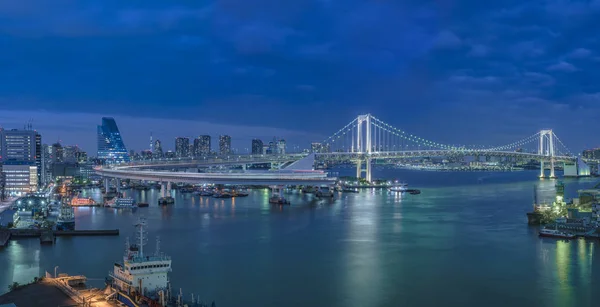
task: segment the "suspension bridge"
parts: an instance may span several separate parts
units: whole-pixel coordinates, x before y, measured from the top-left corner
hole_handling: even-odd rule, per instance
[[[514,163],[518,161],[536,161],[540,163],[540,178],[555,178],[555,167],[559,163],[574,165],[587,162],[600,163],[595,160],[581,160],[572,153],[551,129],[542,130],[520,140],[500,146],[461,146],[445,144],[426,139],[397,128],[369,114],[359,116],[320,143],[312,143],[312,154],[262,155],[232,155],[207,159],[206,157],[169,160],[151,160],[96,168],[96,173],[108,178],[147,180],[161,182],[182,182],[195,183],[204,182],[238,184],[250,183],[259,184],[330,184],[336,180],[325,172],[313,170],[316,162],[355,163],[357,177],[362,177],[365,173],[365,179],[371,183],[373,164],[381,160],[390,163],[405,160],[443,158],[458,160],[472,157],[478,160],[482,157],[486,159],[495,158],[504,163]],[[183,173],[176,169],[219,166],[239,165],[243,167],[243,172],[197,173]],[[262,174],[246,171],[246,165],[271,163],[275,171]],[[544,174],[548,167],[549,175]]]
[[[313,150],[317,152],[317,159],[324,161],[350,161],[356,164],[358,178],[365,172],[365,180],[371,181],[373,160],[383,159],[390,160],[425,158],[458,158],[470,156],[478,159],[482,157],[497,157],[506,162],[521,160],[540,162],[540,177],[545,178],[545,166],[549,166],[549,178],[555,178],[555,164],[559,162],[572,162],[577,159],[554,132],[550,129],[543,130],[520,140],[500,146],[463,146],[449,145],[425,139],[397,128],[377,118],[370,114],[360,115],[321,143],[313,144]]]

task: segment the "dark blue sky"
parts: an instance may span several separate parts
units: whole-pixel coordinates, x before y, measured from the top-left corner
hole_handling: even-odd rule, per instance
[[[176,135],[189,135],[229,133],[234,136],[234,147],[247,147],[250,138],[280,135],[302,145],[333,133],[359,114],[369,112],[394,125],[422,137],[443,143],[502,144],[526,137],[543,128],[552,128],[572,150],[600,145],[594,132],[599,130],[600,100],[600,1],[550,1],[444,1],[224,0],[218,1],[24,0],[0,2],[0,124],[7,128],[21,127],[29,117],[49,142],[60,137],[65,143],[75,143],[95,152],[95,127],[103,116],[115,116],[128,146],[137,149],[145,148],[150,130],[170,148]]]

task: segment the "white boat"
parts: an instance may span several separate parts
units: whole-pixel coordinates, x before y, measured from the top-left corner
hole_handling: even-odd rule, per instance
[[[396,192],[403,193],[408,191],[408,185],[403,183],[401,184],[397,184],[392,186],[387,189],[392,192]]]
[[[550,229],[544,228],[540,230],[539,235],[539,236],[544,237],[562,238],[565,239],[572,239],[576,237],[576,235],[571,233],[564,232],[557,229]]]
[[[106,207],[117,208],[132,208],[137,207],[133,198],[125,198],[115,197],[110,201],[105,204]]]
[[[159,248],[160,243],[157,238],[156,250],[154,254],[144,254],[144,246],[146,242],[144,227],[147,225],[145,219],[141,218],[136,225],[137,229],[136,234],[137,243],[129,245],[129,240],[126,241],[126,248],[124,257],[122,263],[114,263],[113,271],[108,273],[112,280],[112,287],[122,294],[136,293],[139,295],[160,295],[162,300],[168,299],[165,295],[169,287],[168,273],[171,272],[171,258],[160,253]],[[123,297],[119,295],[119,300],[127,299],[129,297]]]

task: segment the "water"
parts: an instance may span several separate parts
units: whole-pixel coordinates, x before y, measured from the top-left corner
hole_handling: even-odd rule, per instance
[[[536,229],[527,226],[525,213],[532,208],[533,184],[540,184],[540,198],[551,198],[554,181],[537,181],[535,172],[495,173],[444,173],[376,169],[376,177],[397,178],[422,191],[421,195],[400,196],[382,191],[363,191],[358,194],[342,194],[334,202],[314,200],[310,195],[288,194],[293,206],[281,208],[266,204],[269,194],[266,190],[254,190],[247,198],[217,199],[184,194],[176,196],[176,206],[160,208],[156,204],[158,191],[132,192],[139,201],[150,202],[150,207],[133,211],[102,208],[76,208],[76,224],[79,229],[121,229],[121,236],[58,238],[56,246],[40,246],[38,239],[20,239],[0,251],[0,285],[2,292],[12,281],[25,282],[58,266],[58,271],[89,276],[99,286],[114,262],[122,258],[125,236],[133,237],[133,224],[140,215],[147,218],[150,238],[147,250],[154,251],[154,237],[160,234],[162,251],[173,256],[173,289],[183,288],[184,292],[198,294],[207,301],[215,300],[219,306],[567,306],[589,306],[599,298],[600,269],[592,263],[600,261],[597,242],[578,240],[570,242],[538,238]],[[565,180],[567,197],[575,197],[577,189],[593,186],[594,179]],[[353,169],[341,169],[340,175],[354,173]]]

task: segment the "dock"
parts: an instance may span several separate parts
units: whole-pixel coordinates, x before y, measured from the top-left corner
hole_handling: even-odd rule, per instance
[[[41,244],[53,244],[58,236],[68,237],[75,236],[115,236],[119,235],[119,229],[103,230],[61,230],[63,231],[55,230],[29,229],[11,229],[0,231],[0,246],[6,245],[11,238],[39,238]]]
[[[51,244],[55,243],[55,239],[56,241],[54,234],[51,230],[46,230],[48,231],[43,231],[40,233],[40,237],[39,237],[41,245],[42,244]]]
[[[11,235],[10,231],[6,230],[0,230],[0,247],[3,247],[7,245],[10,239]]]

